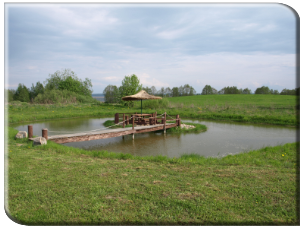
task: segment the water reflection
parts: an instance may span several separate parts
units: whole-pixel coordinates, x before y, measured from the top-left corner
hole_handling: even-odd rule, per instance
[[[82,148],[89,150],[104,150],[118,152],[128,153],[141,156],[158,155],[162,155],[170,157],[178,157],[184,154],[189,154],[193,153],[208,156],[222,156],[228,154],[233,154],[254,149],[258,149],[267,146],[273,146],[298,141],[296,134],[299,136],[299,129],[294,128],[277,126],[236,123],[228,123],[219,121],[183,120],[183,122],[192,122],[204,124],[208,127],[208,131],[197,134],[173,134],[160,132],[136,134],[134,141],[131,135],[120,137],[82,142],[68,143],[63,145]],[[74,119],[50,121],[37,123],[32,124],[34,129],[34,135],[41,135],[41,128],[49,128],[49,135],[55,135],[60,133],[73,132],[80,132],[103,128],[103,124],[106,120],[114,118],[81,118]],[[19,130],[27,130],[27,125],[11,125]]]

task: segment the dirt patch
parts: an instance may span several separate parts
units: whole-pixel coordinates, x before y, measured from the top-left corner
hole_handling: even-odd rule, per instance
[[[152,184],[160,184],[165,182],[156,180],[152,182],[154,183]]]
[[[202,197],[204,196],[200,193],[196,192],[188,192],[186,193],[176,193],[178,198],[181,199],[192,199]]]

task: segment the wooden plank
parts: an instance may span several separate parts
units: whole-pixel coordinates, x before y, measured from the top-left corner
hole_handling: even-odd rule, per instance
[[[150,132],[154,131],[163,130],[163,125],[161,125],[163,124],[159,125],[153,128],[143,129],[137,129],[135,133],[141,133]],[[171,128],[177,126],[177,124],[175,123],[167,125],[166,124],[166,129]]]
[[[132,130],[128,130],[130,131],[125,131],[109,133],[92,135],[78,136],[63,138],[50,139],[53,141],[60,144],[72,142],[75,142],[88,141],[102,139],[116,137],[131,134],[135,132]]]
[[[95,132],[83,133],[60,135],[49,136],[48,139],[60,144],[72,142],[77,142],[95,140],[109,138],[122,136],[130,134],[139,133],[150,132],[160,130],[164,129],[163,128],[163,124],[157,124],[159,125],[142,126],[134,127],[134,129],[131,128],[133,127],[106,130]],[[177,124],[175,123],[168,123],[165,128],[169,128],[177,126]]]

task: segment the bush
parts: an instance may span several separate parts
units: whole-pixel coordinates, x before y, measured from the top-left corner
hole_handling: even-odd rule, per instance
[[[45,89],[50,90],[67,90],[73,92],[75,92],[79,94],[87,96],[91,96],[92,92],[91,87],[92,89],[92,84],[90,79],[86,78],[85,81],[83,81],[77,77],[77,76],[74,72],[69,69],[65,69],[61,71],[57,71],[53,74],[49,75],[49,77],[46,81],[46,84]]]
[[[38,94],[36,98],[34,99],[34,103],[45,104],[49,104],[68,103],[78,103],[76,102],[83,103],[98,103],[100,102],[90,96],[86,96],[77,94],[77,93],[66,90],[47,90],[43,93],[45,94]]]
[[[168,100],[164,98],[165,99],[155,100],[143,100],[142,103],[142,108],[146,109],[147,108],[155,109],[160,108],[167,108],[169,104],[169,101]]]
[[[19,85],[15,93],[13,98],[14,100],[18,100],[22,102],[29,102],[30,100],[29,89],[23,84],[19,83]]]

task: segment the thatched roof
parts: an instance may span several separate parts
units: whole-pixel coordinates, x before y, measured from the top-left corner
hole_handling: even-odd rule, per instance
[[[162,99],[161,97],[150,95],[144,90],[142,90],[136,94],[130,96],[126,96],[121,99],[125,101],[136,100],[140,100],[155,99]]]

